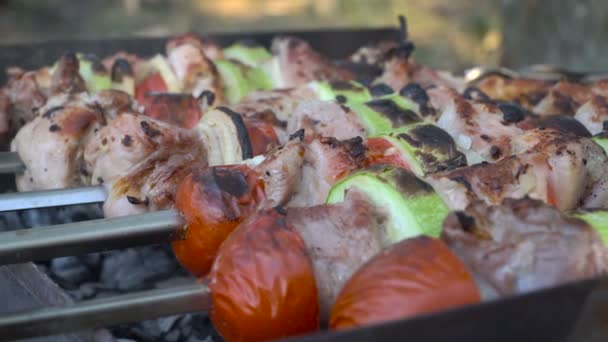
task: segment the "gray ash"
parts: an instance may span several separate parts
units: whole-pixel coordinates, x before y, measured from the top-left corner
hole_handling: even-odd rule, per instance
[[[190,283],[194,280],[176,261],[169,244],[164,245],[135,247],[122,250],[108,251],[79,256],[67,256],[36,264],[76,301],[106,297],[141,290],[161,288]],[[123,341],[222,341],[205,313],[197,313],[159,318],[152,320],[116,326],[108,328],[116,339]],[[76,206],[39,209],[0,213],[0,231],[67,223],[103,218],[100,205],[80,205]]]

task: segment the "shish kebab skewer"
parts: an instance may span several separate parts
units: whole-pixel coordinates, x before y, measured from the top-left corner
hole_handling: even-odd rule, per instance
[[[377,133],[396,128],[402,129],[403,137],[410,135],[419,140],[428,140],[431,154],[440,153],[445,155],[435,157],[436,161],[421,162],[416,160],[423,156],[420,146],[414,146],[415,141],[409,142],[398,137],[384,137],[394,142],[387,144],[401,144],[402,153],[411,153],[408,159],[419,175],[423,172],[434,171],[432,165],[441,163],[448,154],[455,152],[455,148],[445,148],[436,144],[449,138],[446,133],[423,122],[421,118],[415,114],[419,109],[418,105],[408,99],[395,95],[384,95],[357,107],[355,111],[344,114],[346,118],[334,118],[329,114],[325,117],[319,117],[318,125],[321,129],[317,134],[328,134],[335,133],[327,128],[349,125],[362,128],[337,135],[347,137],[358,134],[364,131]],[[101,187],[96,188],[46,191],[34,193],[24,193],[21,197],[15,193],[4,197],[9,200],[0,199],[0,210],[8,210],[21,209],[51,205],[63,205],[73,203],[77,203],[79,191],[85,191],[96,196],[88,202],[103,201],[105,193]],[[366,89],[354,84],[341,85],[340,88],[332,88],[332,83],[320,82],[309,84],[309,87],[322,88],[318,91],[324,99],[334,98],[340,96],[349,99],[354,96],[363,99],[371,98]],[[296,109],[294,116],[296,121],[301,121],[306,125],[309,110],[317,110],[321,112],[344,111],[337,105],[329,102],[311,101],[303,101],[302,110]],[[212,110],[204,116],[199,125],[206,126],[213,122],[216,126],[224,124],[230,126],[228,119],[220,119],[228,115],[222,111]],[[206,146],[209,156],[227,148],[221,145],[224,141],[207,140],[211,145]],[[225,157],[209,159],[210,164],[215,165],[219,160],[228,161]],[[231,139],[239,134],[225,134]],[[240,140],[232,144],[249,144]],[[344,125],[339,125],[340,120],[347,120]],[[383,141],[380,136],[373,141]],[[312,127],[311,131],[316,131],[317,127]],[[294,128],[301,126],[294,123]],[[239,158],[230,160],[238,162]],[[131,144],[138,144],[137,140]],[[439,152],[442,147],[444,152]],[[421,167],[430,169],[422,170]]]
[[[501,127],[503,132],[484,139],[480,139],[472,145],[464,146],[474,149],[476,155],[492,155],[484,158],[504,158],[515,147],[504,145],[504,141],[510,145],[513,137],[520,135],[523,131],[514,125],[501,123],[501,120],[512,120],[518,109],[512,106],[495,108],[482,102],[472,106],[464,99],[449,91],[430,90],[431,100],[441,111],[439,125],[445,127],[457,140],[466,130],[481,131],[481,138],[485,134],[484,130],[492,131],[494,126]],[[387,108],[388,104],[395,101],[393,106],[397,108],[402,107],[405,113],[411,108],[418,107],[415,111],[422,112],[429,110],[429,97],[423,89],[412,84],[402,89],[401,93],[412,100],[416,105],[408,104],[393,95],[387,95],[362,105],[355,101],[348,102],[368,132],[377,132],[390,128],[380,118],[385,114],[379,111],[371,110],[381,105]],[[23,198],[30,198],[39,204],[22,201],[4,202],[9,204],[4,210],[21,209],[34,206],[39,207],[55,203],[56,205],[75,203],[70,201],[67,196],[60,201],[56,198],[66,194],[73,195],[78,193],[73,190],[44,192],[37,196],[33,194],[24,195]],[[323,83],[313,83],[312,87],[324,89],[318,93],[323,98],[332,98],[346,94],[351,97],[366,99],[370,96],[365,94],[365,88],[351,88],[351,92],[337,89],[331,89],[331,84]],[[103,200],[103,189],[88,189],[97,199]],[[468,123],[471,117],[476,118],[473,122],[455,130],[454,122],[464,121]],[[555,124],[570,127],[573,123],[556,121]],[[517,123],[525,118],[522,113],[516,121],[506,121]],[[18,195],[14,196],[8,196],[11,200],[18,199]],[[449,99],[454,99],[454,104],[450,104]],[[490,126],[488,122],[496,122]],[[585,129],[574,127],[580,131]],[[471,111],[478,114],[471,115]],[[464,129],[461,134],[459,129]],[[488,139],[494,139],[495,143]],[[502,109],[504,114],[499,113]]]
[[[552,133],[548,130],[540,130],[523,136],[522,147],[529,143],[525,153],[494,164],[477,165],[429,175],[428,179],[449,206],[454,209],[463,209],[473,199],[480,198],[491,204],[499,204],[504,198],[513,197],[532,196],[565,210],[576,208],[581,203],[593,208],[606,201],[607,178],[600,171],[607,162],[605,154],[597,153],[600,148],[596,146],[587,138],[573,137],[569,138],[558,132]],[[124,228],[124,234],[141,234],[147,228],[140,226],[129,227],[131,221],[129,217],[123,219],[115,219],[111,221],[117,228],[96,243],[93,238],[104,235],[101,231],[93,233],[84,228],[80,230],[73,225],[58,228],[57,232],[53,233],[51,228],[47,228],[48,232],[37,229],[21,232],[13,232],[5,233],[4,243],[0,245],[4,262],[16,262],[36,258],[35,254],[38,249],[47,246],[50,253],[58,253],[82,246],[97,248],[112,246],[116,243],[113,239],[120,239],[120,231]],[[375,201],[388,208],[399,203],[389,191],[380,191],[385,184],[375,180],[376,174],[354,173],[333,187],[329,193],[328,202],[340,201],[341,197],[340,193],[345,187],[359,185],[371,199],[380,195]],[[161,239],[174,232],[164,221],[159,221],[160,227],[152,225],[151,229],[161,229]],[[65,233],[74,229],[73,242],[59,238],[47,240],[59,232]],[[156,212],[165,220],[175,216],[176,212],[168,211]],[[91,222],[91,230],[97,230],[101,220]],[[403,216],[395,215],[395,220],[407,221]],[[555,165],[555,171],[550,172],[547,165]],[[573,167],[588,170],[583,172],[569,169]],[[591,211],[587,216],[592,215],[597,218],[597,211]],[[558,199],[554,193],[563,193]],[[393,160],[398,165],[402,164],[397,160]],[[13,253],[21,249],[22,253]],[[492,186],[501,183],[500,187]]]
[[[589,277],[606,271],[608,253],[592,230],[581,221],[568,219],[551,207],[529,199],[511,200],[498,207],[478,203],[463,212],[455,212],[445,221],[441,241],[422,237],[407,239],[390,247],[363,263],[343,287],[336,288],[337,297],[331,309],[330,329],[340,329],[411,317],[419,314],[477,302],[481,296],[486,300]],[[295,208],[283,213],[273,210],[262,211],[241,225],[221,250],[209,282],[211,291],[203,284],[192,285],[82,302],[69,307],[40,309],[0,316],[0,330],[5,337],[16,338],[31,337],[43,334],[58,333],[191,311],[210,310],[212,319],[227,341],[258,340],[311,332],[318,328],[315,294],[328,284],[314,269],[315,283],[308,282],[313,273],[310,261],[300,253],[302,246],[294,233],[302,237],[310,249],[311,234],[327,231],[303,228],[308,220],[298,223],[298,215],[310,218],[309,208]],[[259,278],[271,259],[283,261],[279,265],[273,260],[273,269],[279,268],[284,271]],[[264,284],[268,281],[280,282],[293,291],[274,292]],[[161,310],[137,310],[141,305],[164,304]],[[275,303],[272,313],[258,305],[266,299]],[[484,257],[499,246],[503,252]],[[273,235],[273,242],[268,245],[267,234]],[[524,249],[532,258],[521,258]],[[61,318],[61,323],[53,322],[52,317]],[[250,309],[254,303],[258,303],[254,312]],[[447,246],[457,253],[457,259]],[[241,295],[245,287],[248,295]],[[474,283],[469,271],[475,275]],[[361,248],[353,248],[360,254]],[[513,271],[504,274],[506,268]]]

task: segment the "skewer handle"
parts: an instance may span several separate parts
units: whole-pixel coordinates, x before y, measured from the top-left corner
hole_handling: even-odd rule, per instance
[[[78,255],[107,250],[162,243],[180,238],[184,221],[176,210],[164,210],[155,212],[108,219],[103,219],[44,227],[11,231],[0,233],[0,265],[42,260],[46,260],[61,256]]]
[[[8,174],[19,173],[25,170],[25,166],[16,152],[0,152],[0,174]]]
[[[210,310],[211,301],[209,291],[206,284],[196,284],[144,291],[93,300],[89,300],[62,307],[50,307],[19,312],[0,316],[0,335],[3,340],[19,339],[73,332],[81,330],[132,322],[152,319],[165,316]]]
[[[92,186],[86,187],[64,189],[26,192],[9,193],[0,195],[0,212],[5,211],[28,209],[69,205],[93,203],[104,202],[107,196],[107,192],[103,186]]]

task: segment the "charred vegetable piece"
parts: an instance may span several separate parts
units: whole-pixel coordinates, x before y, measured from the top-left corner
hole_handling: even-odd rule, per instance
[[[220,60],[215,62],[218,71],[224,83],[224,89],[228,103],[236,103],[251,92],[255,90],[264,90],[271,89],[272,85],[269,79],[262,69],[248,66],[239,62],[230,60]]]
[[[261,65],[265,62],[269,60],[272,56],[266,48],[262,46],[248,41],[236,43],[224,49],[223,52],[225,58],[235,60],[252,67],[256,67]]]
[[[77,56],[79,60],[79,73],[85,82],[88,92],[95,93],[102,90],[110,89],[112,86],[110,75],[107,70],[98,58],[94,55],[88,55],[78,54]]]
[[[285,79],[281,69],[280,62],[278,57],[274,56],[264,63],[260,67],[264,74],[268,79],[270,84],[271,84],[273,89],[286,88],[290,86]]]
[[[183,180],[178,189],[176,196],[176,207],[184,217],[187,223],[184,239],[173,242],[173,249],[178,260],[188,271],[197,276],[206,275],[215,259],[218,248],[243,219],[249,216],[256,209],[263,196],[263,180],[255,171],[244,165],[210,167],[206,169],[196,169]]]
[[[427,237],[417,237],[400,242],[382,251],[364,265],[350,278],[341,291],[332,309],[330,321],[330,329],[343,329],[408,318],[427,313],[480,302],[480,293],[471,274],[455,254],[440,240]]]
[[[584,221],[591,226],[597,231],[605,245],[608,246],[608,209],[581,209],[569,212],[569,216],[575,217],[580,219]]]
[[[144,96],[143,104],[145,108],[144,114],[151,117],[186,129],[190,129],[195,127],[199,121],[202,115],[198,102],[192,95],[188,94],[162,93],[148,93]]]
[[[111,75],[112,89],[121,90],[134,97],[135,91],[135,84],[134,73],[132,68],[130,64],[127,60],[120,58],[114,62],[111,71]]]
[[[196,126],[208,151],[208,161],[209,165],[221,165],[236,164],[243,160],[253,157],[253,150],[250,139],[248,130],[241,116],[237,113],[225,107],[218,107],[205,113]]]
[[[605,132],[603,132],[593,136],[592,140],[600,146],[601,146],[604,151],[608,154],[608,134]]]
[[[236,62],[225,60],[220,60],[215,62],[218,71],[224,84],[225,95],[228,103],[234,104],[244,97],[250,92],[252,91],[250,84],[245,75],[246,66]]]
[[[373,136],[388,132],[408,125],[417,124],[422,122],[422,118],[417,114],[418,110],[418,105],[410,100],[397,95],[388,95],[363,103],[353,102],[348,104],[351,109],[355,112],[362,123],[365,127],[368,135]]]
[[[371,164],[390,164],[410,170],[418,176],[423,176],[430,173],[449,170],[467,165],[465,155],[458,151],[454,140],[449,134],[437,126],[429,124],[418,124],[405,127],[383,135],[368,138],[366,142],[368,149],[368,158]]]
[[[385,225],[387,231],[386,235],[390,241],[394,243],[403,239],[423,234],[435,237],[439,236],[443,221],[450,211],[443,201],[430,185],[419,179],[413,174],[405,169],[389,166],[377,165],[361,171],[354,173],[332,187],[327,198],[327,203],[336,203],[344,201],[345,193],[353,187],[366,195],[370,202],[379,208],[386,210],[388,219]]]
[[[302,239],[295,229],[287,223],[283,209],[270,209],[269,211],[255,216],[241,224],[222,245],[210,274],[209,287],[212,293],[212,307],[210,315],[215,327],[227,342],[247,341],[251,342],[271,340],[316,331],[319,325],[319,306],[317,298],[318,292],[312,263]]]
[[[320,100],[327,101],[331,100],[347,104],[353,102],[365,102],[371,100],[372,97],[368,89],[362,85],[354,81],[316,81],[311,83],[307,86],[315,92]]]

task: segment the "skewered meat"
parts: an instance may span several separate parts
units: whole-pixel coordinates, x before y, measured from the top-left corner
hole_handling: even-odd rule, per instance
[[[501,104],[497,105],[487,102],[479,102],[468,100],[458,94],[452,90],[444,88],[435,88],[428,91],[431,104],[435,107],[439,116],[436,125],[448,132],[467,156],[468,164],[475,164],[483,161],[494,162],[512,154],[511,142],[525,131],[517,125],[526,118],[526,113],[515,105]]]
[[[267,156],[262,163],[254,168],[262,176],[264,183],[264,190],[266,197],[263,207],[268,208],[286,205],[292,197],[297,192],[301,182],[302,167],[304,162],[305,150],[305,146],[297,136],[284,145],[268,152]]]
[[[303,239],[313,263],[318,288],[321,317],[321,322],[327,322],[330,309],[343,285],[358,268],[382,249],[386,240],[386,233],[381,224],[385,219],[370,203],[366,201],[363,195],[355,191],[350,191],[347,195],[344,202],[336,205],[322,205],[304,208],[293,208],[287,210],[287,222],[293,226]]]
[[[550,81],[518,78],[513,78],[509,76],[498,74],[488,74],[475,82],[474,85],[484,93],[493,99],[506,101],[515,102],[527,109],[532,110],[548,93],[548,89],[555,83]]]
[[[602,149],[589,138],[578,137],[549,129],[535,129],[527,132],[516,140],[514,146],[514,155],[495,164],[480,164],[433,175],[428,179],[452,209],[463,210],[472,199],[480,199],[489,204],[499,204],[507,197],[520,198],[527,195],[555,206],[562,211],[577,207],[605,207],[608,203],[606,192],[608,178],[603,171],[608,160]]]
[[[50,73],[48,69],[43,69],[36,71],[25,72],[20,70],[13,69],[8,82],[4,89],[3,93],[10,102],[9,106],[2,108],[8,110],[1,115],[8,121],[4,121],[3,125],[8,125],[12,132],[16,132],[24,125],[35,117],[38,109],[44,106],[47,94],[43,91],[43,83],[50,84]]]
[[[580,122],[594,135],[606,130],[605,124],[608,120],[608,102],[606,98],[595,94],[591,99],[577,109],[574,118]]]
[[[62,105],[56,107],[51,99],[45,107],[41,108],[42,114],[24,126],[18,133],[11,145],[11,150],[19,154],[26,167],[23,174],[17,175],[16,182],[19,191],[29,191],[39,189],[52,189],[73,187],[81,184],[80,180],[82,153],[82,142],[87,138],[88,134],[96,129],[105,122],[103,115],[99,110],[87,106],[87,95],[83,94],[64,101]]]
[[[272,125],[281,144],[285,143],[288,139],[290,132],[295,132],[296,130],[287,128],[288,124],[292,117],[295,109],[300,101],[311,98],[315,98],[314,93],[306,87],[297,87],[297,88],[252,92],[233,107],[236,112],[240,113],[245,117],[259,120]]]
[[[358,137],[347,140],[341,141],[334,138],[324,138],[316,139],[307,144],[304,159],[304,165],[302,169],[302,176],[298,190],[288,205],[295,207],[307,207],[324,203],[331,187],[339,180],[351,172],[360,168],[365,165],[365,149],[362,138]]]
[[[72,53],[67,53],[62,56],[57,63],[54,70],[51,75],[50,84],[50,90],[51,94],[75,94],[87,91],[84,79],[80,76],[79,67],[80,63],[76,55]]]
[[[298,86],[311,81],[320,80],[348,80],[352,79],[352,75],[345,69],[339,67],[313,49],[307,42],[295,37],[278,37],[273,40],[271,49],[276,59],[277,66],[280,70],[281,80],[276,80],[278,88],[289,88]]]
[[[96,132],[85,148],[86,167],[91,176],[91,184],[103,184],[110,191],[104,207],[104,214],[109,217],[118,216],[171,206],[179,177],[189,170],[190,165],[206,162],[206,151],[197,133],[191,130],[186,130],[140,115],[124,113]]]
[[[305,135],[327,137],[333,137],[339,140],[348,139],[359,136],[365,136],[365,129],[355,113],[346,106],[342,106],[335,102],[315,100],[306,100],[300,101],[294,110],[287,127],[287,132],[294,132],[299,129],[305,129]]]
[[[485,299],[517,294],[580,279],[593,277],[605,273],[608,268],[608,253],[599,236],[591,227],[578,219],[566,218],[556,210],[536,200],[524,199],[506,199],[498,206],[490,206],[480,202],[474,203],[464,211],[455,212],[449,215],[445,222],[442,238],[472,271]]]
[[[195,97],[199,96],[206,90],[214,93],[219,102],[223,99],[223,94],[221,80],[213,62],[206,56],[202,41],[193,34],[186,34],[174,38],[168,41],[166,47],[168,60],[181,86],[183,92],[190,93]]]
[[[116,118],[120,113],[135,111],[135,105],[130,95],[122,91],[118,90],[109,89],[107,90],[102,90],[91,96],[91,100],[92,104],[102,110],[105,118],[108,122]]]

